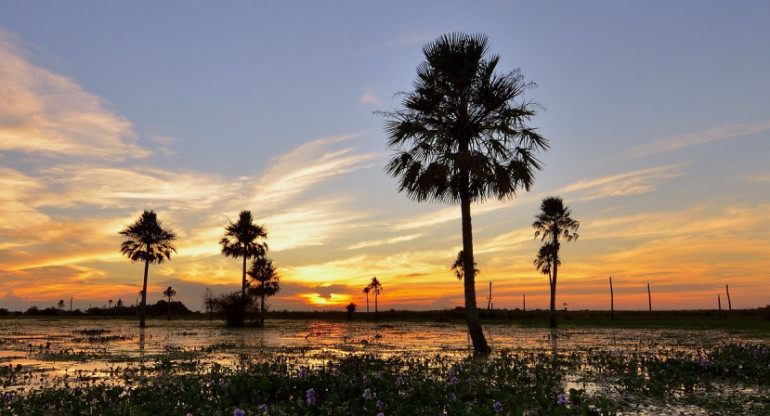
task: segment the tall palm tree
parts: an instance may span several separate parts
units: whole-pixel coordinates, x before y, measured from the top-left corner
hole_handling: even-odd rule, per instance
[[[166,260],[170,260],[172,252],[177,252],[173,242],[177,237],[171,229],[163,228],[155,212],[145,210],[137,221],[118,233],[125,238],[121,246],[121,252],[133,261],[144,261],[145,265],[144,271],[143,286],[141,293],[140,320],[140,327],[145,328],[147,287],[149,264],[154,263],[159,264]]]
[[[165,291],[164,289],[163,295],[167,297],[168,299],[168,319],[170,322],[171,318],[171,301],[172,297],[176,296],[176,292],[170,285]]]
[[[366,296],[367,311],[366,316],[368,320],[369,310],[369,294],[371,290],[371,289],[370,285],[367,285],[367,286],[363,288],[363,292]]]
[[[558,267],[562,264],[559,257],[560,239],[568,242],[578,238],[577,230],[579,226],[579,222],[571,218],[571,210],[564,204],[562,199],[558,197],[547,197],[541,202],[540,211],[532,225],[535,230],[535,238],[539,237],[546,243],[541,247],[534,265],[544,274],[549,275],[550,291],[550,327],[557,327],[555,303]]]
[[[271,260],[263,256],[257,256],[247,274],[251,277],[251,281],[254,285],[249,288],[251,294],[260,298],[260,305],[259,326],[264,328],[264,320],[266,312],[265,303],[265,297],[274,295],[280,290],[278,273]]]
[[[247,280],[246,281],[247,270],[246,265],[248,259],[260,256],[264,256],[268,249],[267,243],[256,241],[259,239],[267,239],[267,232],[264,226],[255,224],[252,215],[250,211],[245,210],[240,212],[238,221],[234,224],[231,220],[229,225],[225,227],[225,234],[219,243],[222,247],[221,251],[223,255],[234,258],[243,257],[241,298],[242,306],[242,312],[245,313]]]
[[[375,315],[377,318],[378,314],[378,296],[383,290],[382,284],[379,281],[376,277],[373,277],[369,285],[370,291],[374,292],[375,302]]]
[[[476,302],[471,214],[471,204],[492,197],[503,199],[513,197],[521,189],[529,190],[534,181],[534,172],[542,167],[534,154],[548,147],[548,141],[526,124],[536,113],[536,104],[520,100],[524,91],[534,85],[526,82],[518,69],[503,75],[495,73],[500,58],[496,55],[489,55],[487,35],[453,33],[442,36],[422,48],[426,61],[418,65],[414,91],[403,94],[402,109],[380,113],[387,118],[385,130],[389,137],[389,146],[396,151],[386,167],[388,173],[400,179],[399,189],[416,201],[436,201],[460,204],[464,263],[464,284],[466,319],[475,351],[486,352],[490,350],[478,318]]]

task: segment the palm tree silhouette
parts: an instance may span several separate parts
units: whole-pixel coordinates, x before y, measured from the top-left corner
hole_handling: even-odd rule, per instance
[[[248,259],[260,256],[264,256],[268,248],[267,243],[263,242],[257,242],[257,239],[267,239],[267,232],[264,226],[254,224],[251,212],[245,210],[240,212],[238,221],[234,224],[231,220],[229,225],[225,227],[225,234],[219,243],[222,247],[221,251],[223,255],[234,258],[243,257],[241,301],[242,311],[245,315],[246,302],[247,274],[246,264]]]
[[[176,238],[175,233],[170,229],[163,228],[155,212],[145,210],[137,221],[118,233],[125,238],[121,246],[121,252],[133,261],[145,261],[143,288],[141,292],[140,319],[140,327],[145,328],[147,286],[149,266],[153,262],[159,264],[166,260],[170,260],[171,252],[177,252],[173,242]]]
[[[374,293],[375,301],[375,315],[377,318],[378,314],[378,296],[381,292],[383,289],[382,285],[376,277],[373,277],[369,285],[370,291]]]
[[[264,328],[264,320],[266,312],[265,303],[265,297],[274,295],[280,290],[279,281],[279,277],[276,269],[273,265],[272,260],[268,259],[263,256],[257,256],[247,274],[251,277],[251,281],[256,284],[250,287],[250,294],[260,297],[260,307],[259,326]]]
[[[366,296],[367,312],[366,316],[368,320],[369,310],[369,294],[371,290],[371,286],[369,285],[367,285],[367,286],[363,288],[363,292]]]
[[[550,290],[550,326],[554,328],[557,326],[555,304],[558,267],[562,264],[559,257],[560,243],[560,238],[568,242],[578,238],[577,230],[579,226],[579,222],[571,218],[571,210],[564,204],[562,199],[558,197],[547,197],[541,202],[540,211],[532,225],[535,230],[535,239],[539,236],[545,243],[540,249],[537,257],[534,262],[537,269],[549,276]]]
[[[170,322],[171,318],[171,299],[176,295],[176,291],[170,286],[165,290],[164,289],[163,295],[167,297],[168,299],[168,319]]]
[[[458,280],[463,280],[465,272],[464,263],[464,254],[462,250],[460,250],[457,257],[455,261],[451,267],[451,269],[455,274]],[[474,276],[479,274],[480,272],[475,266],[478,264],[474,263],[474,267],[473,270]]]
[[[504,75],[494,74],[500,56],[489,56],[487,36],[450,33],[422,47],[426,60],[418,66],[414,92],[403,93],[402,110],[380,113],[387,118],[385,130],[389,137],[389,146],[396,151],[386,167],[388,173],[400,179],[399,189],[416,201],[432,201],[460,203],[463,249],[465,309],[468,328],[476,352],[490,352],[478,316],[476,301],[471,214],[471,203],[493,197],[500,199],[513,197],[519,189],[529,190],[534,181],[534,171],[541,167],[534,154],[548,147],[548,142],[526,124],[536,113],[534,103],[520,100],[522,93],[534,84],[526,82],[518,69]]]

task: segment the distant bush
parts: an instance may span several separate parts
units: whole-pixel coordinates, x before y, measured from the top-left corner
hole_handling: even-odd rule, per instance
[[[222,316],[227,326],[243,326],[245,321],[245,315],[242,296],[240,290],[229,294],[224,294],[217,298],[214,307],[214,311]]]

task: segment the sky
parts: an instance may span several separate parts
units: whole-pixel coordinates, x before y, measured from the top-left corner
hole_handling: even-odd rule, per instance
[[[505,1],[226,1],[38,2],[0,0],[0,309],[50,308],[62,299],[78,308],[107,305],[109,300],[136,303],[144,267],[121,255],[119,231],[150,209],[179,236],[172,260],[150,267],[148,302],[156,302],[169,285],[190,309],[200,310],[205,289],[221,295],[239,289],[242,261],[220,254],[224,227],[246,209],[268,230],[269,256],[278,268],[282,289],[268,304],[274,310],[342,310],[350,301],[365,311],[364,286],[375,276],[383,283],[379,309],[442,309],[463,305],[463,288],[449,268],[461,247],[459,206],[410,200],[383,169],[391,154],[379,112],[399,108],[401,92],[411,91],[424,45],[449,32],[488,34],[491,52],[500,56],[499,73],[520,69],[526,80],[538,84],[523,97],[543,106],[530,123],[551,143],[531,190],[502,201],[490,200],[472,206],[479,306],[486,307],[490,281],[495,308],[549,307],[548,279],[532,265],[540,244],[531,226],[543,197],[561,196],[580,224],[578,241],[562,244],[556,305],[561,309],[609,309],[609,275],[613,280],[616,309],[647,309],[647,283],[651,287],[653,309],[714,309],[730,295],[733,309],[770,305],[770,25],[770,1]]]

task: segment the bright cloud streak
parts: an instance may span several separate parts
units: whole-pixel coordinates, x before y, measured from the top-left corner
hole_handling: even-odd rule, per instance
[[[61,155],[118,160],[150,156],[150,151],[136,144],[136,135],[130,122],[106,109],[103,100],[85,91],[71,79],[39,67],[28,61],[20,47],[18,37],[0,28],[0,83],[3,99],[0,105],[0,151],[16,151],[54,156]]]
[[[770,130],[770,120],[765,120],[751,124],[732,124],[694,133],[662,139],[631,149],[627,153],[628,156],[633,158],[645,156],[663,152],[668,152],[702,144],[719,140],[733,139],[755,134]]]

